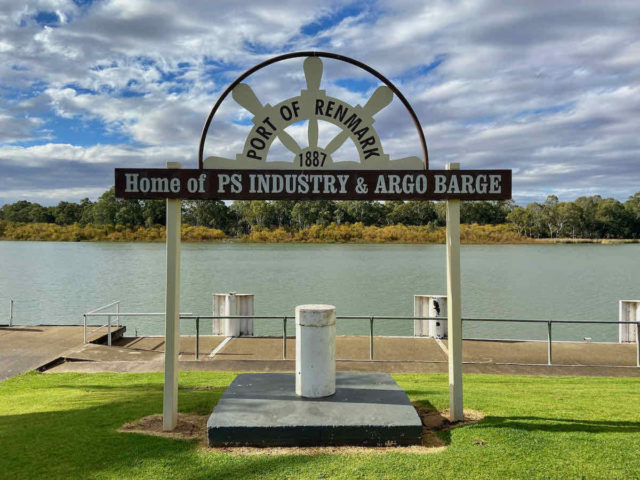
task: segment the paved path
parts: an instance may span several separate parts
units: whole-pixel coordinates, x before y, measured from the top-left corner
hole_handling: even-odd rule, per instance
[[[48,372],[143,372],[163,370],[164,337],[115,338],[113,347],[83,343],[83,330],[81,326],[31,326],[27,327],[0,327],[0,380],[49,364]],[[604,376],[640,376],[640,368],[636,367],[636,345],[553,342],[553,366],[547,366],[547,344],[543,342],[511,341],[485,341],[465,340],[463,347],[463,372],[478,373],[537,375]],[[447,373],[447,342],[421,337],[375,337],[373,348],[374,360],[370,361],[369,336],[337,336],[336,341],[337,371],[357,371]],[[187,370],[257,371],[293,371],[295,367],[295,338],[287,338],[287,358],[283,358],[282,337],[251,337],[226,339],[218,336],[201,336],[199,348],[199,359],[195,359],[195,337],[184,335],[181,339],[180,369]],[[89,340],[104,340],[107,333],[100,331]]]
[[[640,368],[635,367],[636,345],[631,345],[557,342],[553,344],[554,358],[559,364],[550,366],[546,365],[546,343],[536,342],[473,341],[466,340],[463,347],[464,357],[463,372],[468,373],[559,376],[640,376]],[[427,338],[401,337],[374,337],[374,361],[369,361],[369,338],[365,336],[337,336],[336,341],[337,371],[372,371],[396,373],[446,373],[448,369],[446,343]],[[223,343],[224,337],[201,337],[199,361],[194,359],[194,337],[182,337],[180,363],[180,370],[255,371],[274,372],[295,371],[295,338],[287,338],[287,357],[283,359],[282,338],[273,337],[239,338],[229,339],[213,357],[208,355]],[[159,359],[147,360],[117,361],[114,356],[113,360],[64,363],[53,368],[50,372],[72,372],[122,371],[133,372],[162,371],[162,363]],[[157,354],[163,351],[164,343],[162,337],[142,337],[134,339],[124,338],[115,343],[122,349],[136,349]]]
[[[6,327],[2,326],[0,330],[0,381],[19,374],[38,368],[59,358],[68,350],[83,344],[84,339],[82,326],[20,326]],[[92,334],[89,340],[98,340],[106,336],[106,331]],[[114,334],[123,333],[125,328],[121,327],[120,329],[113,328]]]

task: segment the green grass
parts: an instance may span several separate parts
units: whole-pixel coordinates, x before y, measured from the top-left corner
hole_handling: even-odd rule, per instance
[[[484,412],[484,421],[442,433],[447,449],[441,453],[422,455],[394,452],[378,455],[337,455],[235,456],[198,449],[196,442],[167,439],[116,431],[122,424],[162,410],[162,374],[46,374],[29,373],[0,383],[0,478],[13,479],[184,479],[280,479],[293,478],[326,479],[396,478],[400,479],[477,478],[605,478],[640,479],[640,380],[631,378],[554,378],[465,375],[465,407]],[[233,374],[213,372],[182,372],[180,378],[179,402],[181,412],[208,413],[233,378]],[[445,375],[402,374],[393,376],[413,400],[442,409],[448,406],[448,383]],[[205,385],[212,389],[193,389]]]

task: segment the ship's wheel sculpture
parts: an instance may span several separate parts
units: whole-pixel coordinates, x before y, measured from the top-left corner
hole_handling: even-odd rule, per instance
[[[240,83],[233,88],[232,97],[238,104],[251,113],[253,126],[245,141],[243,151],[233,159],[213,156],[204,159],[204,168],[211,169],[316,169],[411,170],[424,169],[424,162],[416,156],[391,160],[384,152],[379,136],[374,127],[374,116],[391,103],[394,97],[393,91],[387,86],[379,86],[364,105],[353,106],[342,100],[327,95],[325,90],[320,89],[323,72],[323,63],[319,57],[307,57],[303,63],[307,89],[301,90],[300,95],[286,99],[273,106],[261,102],[248,84]],[[359,161],[334,161],[333,154],[350,138],[359,153]],[[308,121],[307,146],[301,146],[286,130],[289,126],[302,121]],[[323,146],[318,145],[320,121],[326,121],[341,129],[340,133]],[[292,161],[266,159],[276,137],[292,155]]]

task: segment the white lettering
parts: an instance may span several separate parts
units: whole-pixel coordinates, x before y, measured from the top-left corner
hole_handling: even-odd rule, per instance
[[[378,178],[374,192],[375,193],[389,193],[387,192],[386,183],[384,177],[384,175],[379,175]]]
[[[461,189],[462,193],[472,194],[475,193],[473,185],[473,177],[470,175],[466,174],[462,174],[461,177],[461,182],[462,184]]]
[[[267,175],[259,175],[258,178],[258,192],[261,193],[269,193],[269,176]]]
[[[389,182],[388,193],[401,193],[400,184],[400,177],[397,175],[389,175]]]
[[[324,188],[323,193],[336,193],[337,191],[336,187],[335,186],[335,182],[336,178],[331,175],[324,175]]]
[[[337,177],[340,184],[340,193],[345,193],[347,192],[346,188],[346,184],[348,180],[349,176],[347,175],[338,175],[338,177]]]
[[[492,194],[496,194],[501,193],[501,179],[500,175],[489,175],[489,184],[490,182],[489,193]]]
[[[301,194],[307,194],[309,190],[308,178],[309,177],[305,174],[298,176],[298,192]]]
[[[285,190],[287,194],[295,193],[296,189],[296,176],[294,175],[285,175]]]
[[[311,175],[310,179],[311,178],[313,182],[313,188],[312,193],[318,193],[320,192],[319,187],[319,183],[322,178],[322,175]]]
[[[280,175],[273,175],[272,178],[272,188],[271,193],[281,193],[284,189],[284,181],[282,176]]]
[[[125,175],[126,183],[125,192],[138,192],[137,181],[137,179],[139,175],[135,173],[128,173],[126,174]]]
[[[218,193],[225,193],[225,188],[230,182],[230,176],[227,174],[218,174]]]
[[[241,174],[236,173],[231,176],[231,184],[232,182],[231,191],[233,193],[240,193],[242,190],[242,184],[241,182],[242,178]]]
[[[408,194],[413,193],[414,191],[414,182],[412,176],[406,174],[403,178],[402,185],[402,189],[403,193]]]
[[[151,192],[168,192],[169,188],[169,182],[167,178],[161,178],[153,177],[155,178],[151,178]]]
[[[476,177],[476,183],[475,187],[478,194],[485,194],[487,191],[487,176],[483,174],[481,174]]]
[[[458,182],[458,178],[454,175],[452,175],[449,181],[449,184],[447,192],[450,193],[460,193],[459,185]]]

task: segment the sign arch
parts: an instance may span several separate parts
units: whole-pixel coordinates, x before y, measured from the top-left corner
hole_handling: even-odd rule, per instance
[[[215,103],[206,120],[203,129],[200,140],[198,155],[198,167],[201,169],[205,168],[204,161],[204,148],[208,131],[214,117],[222,103],[235,88],[251,75],[260,70],[274,63],[294,58],[306,57],[309,58],[328,58],[348,63],[357,67],[367,72],[382,81],[401,102],[410,116],[416,128],[419,139],[421,145],[424,169],[428,169],[428,151],[425,136],[419,120],[415,112],[410,104],[398,88],[387,78],[379,72],[368,65],[355,59],[342,55],[329,52],[317,51],[302,51],[298,52],[293,52],[273,57],[247,70],[229,85]]]

